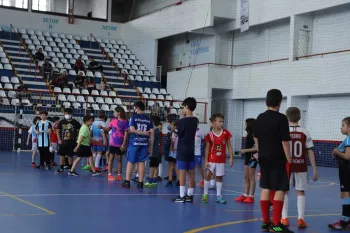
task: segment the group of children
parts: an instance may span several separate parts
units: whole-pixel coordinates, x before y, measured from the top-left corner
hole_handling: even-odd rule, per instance
[[[77,176],[75,169],[83,156],[89,159],[87,169],[91,169],[93,176],[101,174],[99,168],[101,157],[105,151],[108,158],[108,181],[119,180],[123,188],[131,188],[131,176],[136,164],[137,170],[137,188],[155,187],[160,179],[162,171],[161,138],[162,126],[158,116],[147,117],[145,113],[145,104],[140,101],[134,103],[134,112],[128,122],[123,108],[116,108],[114,114],[115,118],[107,126],[105,113],[100,111],[96,120],[91,116],[85,116],[83,120],[83,126],[77,121],[72,118],[72,109],[65,109],[65,119],[61,120],[54,118],[52,123],[47,120],[47,112],[41,112],[41,119],[35,118],[29,131],[32,138],[33,148],[33,162],[34,166],[34,153],[37,148],[40,154],[40,163],[38,168],[45,166],[48,170],[53,162],[55,147],[59,144],[60,167],[56,172],[63,173],[65,166],[65,157],[68,158],[69,175]],[[260,203],[263,222],[261,231],[282,232],[290,233],[288,215],[288,193],[291,179],[297,194],[298,220],[298,227],[303,228],[307,227],[304,217],[305,207],[305,192],[308,188],[307,161],[307,156],[312,166],[314,182],[318,179],[312,140],[310,134],[303,128],[298,125],[301,116],[299,108],[292,107],[287,110],[286,115],[279,112],[282,101],[282,93],[276,89],[272,89],[267,93],[266,102],[268,110],[258,116],[256,120],[250,118],[245,121],[245,128],[247,132],[245,148],[241,152],[245,156],[244,169],[244,177],[245,181],[244,194],[235,200],[239,202],[254,203],[255,181],[255,171],[258,163],[260,167],[259,178],[261,190]],[[172,186],[175,177],[178,179],[175,186],[179,186],[179,195],[172,200],[178,203],[193,202],[193,196],[195,184],[195,170],[197,166],[201,179],[199,186],[204,188],[202,202],[208,202],[208,190],[214,188],[216,180],[216,189],[217,193],[216,202],[222,204],[226,203],[221,194],[227,159],[227,150],[229,154],[228,166],[233,166],[233,150],[230,140],[232,136],[230,132],[223,127],[224,115],[217,113],[210,118],[211,129],[205,136],[198,127],[199,123],[197,118],[192,115],[198,104],[194,98],[190,97],[184,100],[182,106],[182,115],[178,121],[173,121],[169,124],[164,156],[168,163],[168,181],[166,186]],[[339,160],[339,173],[341,188],[341,196],[344,201],[342,218],[339,222],[329,225],[330,229],[340,230],[345,229],[350,223],[350,168],[350,118],[345,118],[342,122],[341,132],[348,136],[341,145],[333,151],[333,156]],[[127,152],[126,178],[122,179],[122,155]],[[148,182],[144,183],[145,165],[149,159],[150,175]],[[118,161],[117,178],[112,176],[113,162],[116,155]],[[205,141],[204,160],[204,171],[202,167],[202,141]],[[270,205],[273,205],[273,218],[270,222]],[[186,175],[188,179],[188,188],[186,193]],[[73,162],[73,154],[77,154],[77,159]]]

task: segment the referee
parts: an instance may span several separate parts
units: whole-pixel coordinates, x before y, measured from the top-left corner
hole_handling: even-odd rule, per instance
[[[40,113],[41,117],[41,121],[37,122],[36,126],[35,127],[35,131],[38,136],[37,142],[38,144],[38,148],[40,156],[40,164],[35,168],[41,168],[45,166],[46,170],[51,169],[50,164],[51,155],[49,150],[50,146],[50,135],[53,128],[52,123],[49,121],[47,119],[48,112],[46,111],[41,111]]]

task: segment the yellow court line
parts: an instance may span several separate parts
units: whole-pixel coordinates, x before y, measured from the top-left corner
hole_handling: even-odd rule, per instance
[[[0,214],[0,217],[13,217],[28,216],[43,216],[50,215],[45,213],[41,213],[39,214]]]
[[[0,194],[2,194],[8,197],[21,202],[33,207],[34,207],[50,215],[56,214],[55,213],[45,208],[39,206],[27,201],[10,194],[0,191]]]
[[[261,221],[261,218],[253,218],[255,219],[251,219],[235,221],[223,223],[212,225],[206,226],[199,228],[191,230],[184,232],[185,233],[195,233],[205,231],[211,229],[222,227],[226,226],[239,224],[243,223],[247,223],[257,221]],[[331,216],[339,216],[339,213],[335,214],[319,214],[309,215],[305,215],[305,217],[312,217]],[[289,218],[296,218],[299,216],[289,216]]]

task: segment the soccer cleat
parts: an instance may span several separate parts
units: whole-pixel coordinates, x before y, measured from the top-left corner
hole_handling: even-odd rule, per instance
[[[345,221],[341,219],[341,220],[338,221],[338,222],[331,224],[328,225],[329,228],[333,230],[343,230],[349,226],[349,222],[347,221]]]
[[[108,181],[115,181],[117,179],[112,175],[108,175]]]
[[[307,228],[307,226],[306,222],[302,219],[298,219],[298,228]]]
[[[178,203],[185,203],[185,197],[181,197],[180,195],[178,196],[177,197],[172,199],[173,202]]]
[[[285,219],[281,219],[281,224],[285,226],[286,227],[288,227],[290,225],[289,220],[288,218],[283,218]]]
[[[250,196],[243,201],[245,203],[254,203],[254,197]]]
[[[193,196],[185,195],[184,199],[185,197],[185,202],[192,203],[193,203]]]
[[[280,223],[281,224],[275,225],[271,224],[269,228],[269,231],[272,232],[288,233],[294,233],[294,232],[289,230],[287,227]]]
[[[202,203],[207,203],[208,201],[208,194],[203,194],[202,197],[202,201],[201,199]]]
[[[236,202],[244,202],[245,199],[247,199],[247,197],[243,195],[235,199]]]
[[[267,223],[263,222],[262,225],[262,232],[269,232],[269,228],[271,224],[272,223]]]
[[[226,204],[226,202],[221,196],[217,196],[216,198],[216,202],[220,204]]]

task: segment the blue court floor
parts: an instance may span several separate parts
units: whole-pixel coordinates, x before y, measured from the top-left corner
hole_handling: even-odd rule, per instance
[[[99,177],[91,177],[90,172],[81,171],[79,177],[71,177],[66,174],[55,174],[54,170],[50,171],[40,170],[31,167],[31,153],[27,152],[15,153],[8,153],[0,152],[0,224],[3,232],[10,233],[51,233],[110,232],[129,233],[150,232],[155,233],[208,232],[249,232],[253,233],[260,232],[261,227],[259,207],[259,195],[256,195],[256,204],[249,204],[237,203],[233,200],[242,193],[243,187],[243,161],[237,159],[233,168],[227,167],[224,183],[223,196],[229,202],[225,205],[215,204],[216,191],[211,191],[210,203],[205,204],[201,203],[202,188],[196,186],[194,204],[171,203],[171,198],[178,194],[178,188],[165,188],[165,181],[159,183],[157,188],[138,190],[134,183],[130,190],[121,189],[118,182],[108,182],[106,173]],[[316,233],[330,232],[326,225],[339,219],[341,211],[341,201],[339,197],[339,187],[336,168],[319,168],[320,182],[310,182],[310,189],[307,193],[306,200],[306,220],[309,226],[307,229],[297,231],[296,225],[296,197],[293,191],[289,197],[290,203],[291,227],[295,232]]]

